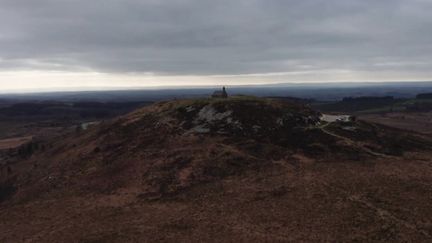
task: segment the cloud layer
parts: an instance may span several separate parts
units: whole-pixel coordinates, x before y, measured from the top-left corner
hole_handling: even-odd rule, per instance
[[[426,0],[271,0],[95,0],[40,0],[36,1],[20,0],[0,0],[0,71],[12,71],[53,70],[70,72],[137,73],[164,75],[231,75],[261,73],[299,73],[328,72],[334,70],[363,73],[373,78],[373,73],[398,73],[411,78],[428,76],[432,69],[432,1]]]

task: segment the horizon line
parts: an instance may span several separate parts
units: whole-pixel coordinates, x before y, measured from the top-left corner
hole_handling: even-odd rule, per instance
[[[205,89],[220,87],[224,86],[228,88],[261,88],[283,86],[283,85],[296,87],[303,86],[321,86],[332,85],[356,86],[380,85],[403,84],[416,84],[422,83],[426,84],[430,83],[432,86],[432,80],[400,80],[398,81],[310,81],[304,82],[300,81],[294,82],[264,83],[256,84],[238,84],[234,85],[220,84],[187,85],[169,85],[147,86],[96,86],[92,87],[86,86],[64,87],[59,87],[36,89],[13,89],[0,91],[0,95],[10,95],[52,93],[84,92],[98,92],[121,91],[146,91],[169,90]]]

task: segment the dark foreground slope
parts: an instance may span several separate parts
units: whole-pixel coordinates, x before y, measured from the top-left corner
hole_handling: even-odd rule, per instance
[[[158,103],[114,120],[103,123],[86,131],[77,132],[46,145],[47,149],[35,153],[29,159],[18,161],[1,175],[0,241],[8,242],[25,241],[48,242],[203,241],[411,241],[428,241],[432,239],[432,210],[429,204],[432,193],[432,177],[431,144],[428,138],[383,126],[362,122],[328,124],[320,122],[320,114],[303,105],[272,100],[238,97],[225,100],[187,100]]]

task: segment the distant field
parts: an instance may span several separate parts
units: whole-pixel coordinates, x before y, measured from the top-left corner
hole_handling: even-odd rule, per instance
[[[378,123],[389,126],[398,128],[417,132],[425,134],[432,135],[432,112],[417,113],[407,112],[402,113],[397,111],[396,113],[374,114],[367,114],[359,116],[362,120],[371,122]]]
[[[32,136],[27,136],[25,137],[20,137],[5,139],[0,140],[0,150],[2,150],[16,148],[27,142],[31,141],[32,140]]]

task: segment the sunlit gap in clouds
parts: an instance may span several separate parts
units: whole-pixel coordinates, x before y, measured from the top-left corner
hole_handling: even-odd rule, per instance
[[[170,88],[170,87],[181,88],[224,85],[257,85],[264,84],[297,83],[356,82],[411,81],[430,81],[431,74],[426,72],[424,76],[417,75],[415,79],[411,79],[413,76],[404,72],[399,73],[395,72],[373,72],[375,73],[346,70],[336,70],[321,70],[301,71],[245,74],[231,75],[162,75],[151,73],[111,73],[89,72],[45,71],[6,71],[0,72],[0,79],[1,93],[14,92],[68,91],[99,90],[138,89],[147,89]]]

